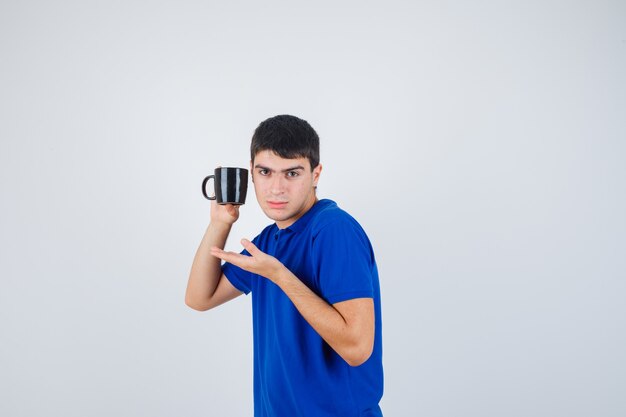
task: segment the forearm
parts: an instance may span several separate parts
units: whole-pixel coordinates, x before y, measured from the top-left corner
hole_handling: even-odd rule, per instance
[[[370,356],[373,345],[373,337],[368,337],[368,330],[361,325],[361,320],[351,320],[351,316],[344,317],[339,310],[320,297],[309,288],[289,270],[283,266],[273,280],[290,299],[303,317],[313,328],[346,362],[352,366],[360,365]]]
[[[207,228],[195,255],[189,277],[186,293],[186,302],[190,307],[195,308],[201,307],[209,301],[213,294],[214,294],[222,274],[221,267],[221,260],[215,257],[210,254],[210,248],[214,246],[224,248],[226,241],[231,229],[232,225],[217,223],[211,223]]]
[[[286,267],[274,257],[264,253],[248,240],[242,238],[242,244],[251,256],[224,251],[218,248],[212,248],[211,255],[231,263],[245,270],[266,278],[277,284],[289,298],[303,317],[324,340],[349,364],[353,366],[358,366],[368,359],[373,350],[375,329],[374,304],[372,298],[361,298],[348,300],[331,305],[312,291]]]

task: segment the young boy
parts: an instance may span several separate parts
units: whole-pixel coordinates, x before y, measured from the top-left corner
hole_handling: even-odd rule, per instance
[[[256,129],[251,142],[251,174],[258,202],[263,211],[274,223],[268,226],[252,241],[241,240],[244,250],[239,254],[222,250],[232,226],[239,216],[238,206],[212,204],[210,223],[193,261],[186,294],[186,303],[192,308],[203,311],[216,307],[242,294],[252,293],[254,348],[254,412],[256,417],[295,417],[382,416],[379,404],[383,391],[382,345],[380,292],[377,268],[372,247],[362,227],[332,200],[317,200],[316,189],[322,169],[319,159],[319,136],[306,121],[293,116],[282,115],[265,120]]]

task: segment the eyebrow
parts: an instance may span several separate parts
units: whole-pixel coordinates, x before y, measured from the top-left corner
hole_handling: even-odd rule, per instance
[[[304,170],[304,167],[300,165],[299,165],[284,169],[280,172],[286,172],[298,170]],[[271,168],[258,164],[256,164],[255,167],[255,169],[262,169],[267,170],[271,172],[275,172],[276,171],[271,169]]]

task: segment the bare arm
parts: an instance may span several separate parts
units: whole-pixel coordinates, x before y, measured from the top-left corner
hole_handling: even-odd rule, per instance
[[[351,366],[357,366],[365,362],[370,356],[373,350],[375,327],[373,298],[358,298],[330,305],[311,290],[280,262],[275,258],[262,252],[253,244],[246,240],[241,240],[244,246],[252,256],[246,256],[231,252],[225,252],[218,247],[213,247],[210,252],[215,256],[249,271],[260,275],[269,279],[279,286],[290,299],[303,317],[332,348]]]
[[[328,344],[351,366],[357,366],[365,362],[372,353],[374,341],[374,306],[372,298],[358,298],[330,305],[311,290],[287,268],[283,266],[274,281],[292,301],[298,310],[307,321]]]
[[[231,205],[221,206],[212,201],[211,210],[211,221],[205,233],[194,258],[190,273],[186,292],[185,301],[188,306],[196,310],[205,311],[220,305],[237,297],[241,292],[234,287],[222,273],[221,268],[221,260],[211,255],[210,248],[215,246],[223,249],[232,225],[239,217],[239,208]]]

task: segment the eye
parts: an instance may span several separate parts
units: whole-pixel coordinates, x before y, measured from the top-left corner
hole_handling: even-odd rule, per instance
[[[269,174],[269,170],[267,169],[259,169],[258,173],[263,176],[267,176]]]
[[[299,173],[296,171],[288,171],[286,174],[287,177],[292,178],[299,176]]]

